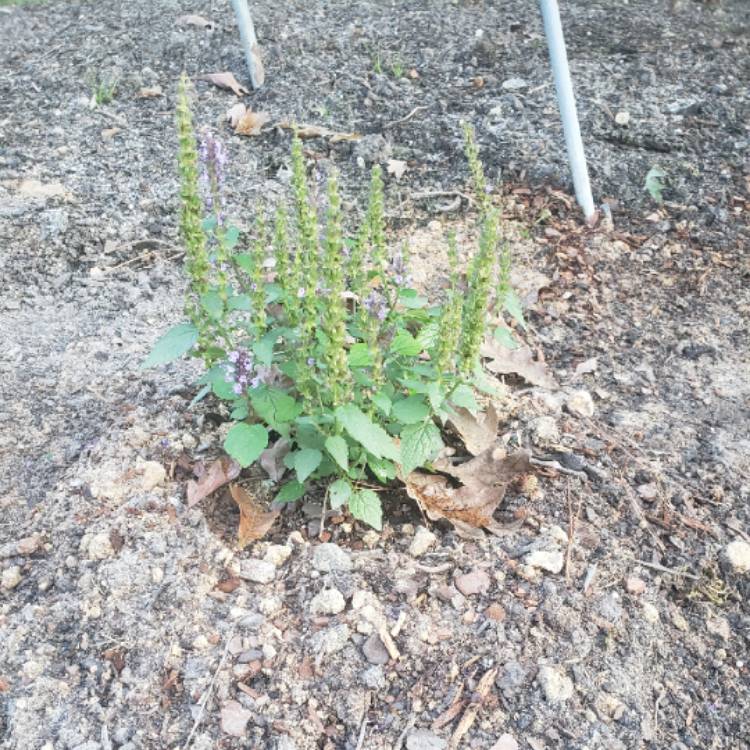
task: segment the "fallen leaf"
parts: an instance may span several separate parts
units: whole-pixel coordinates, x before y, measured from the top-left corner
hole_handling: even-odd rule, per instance
[[[187,487],[187,501],[188,507],[192,507],[223,485],[237,478],[240,472],[240,464],[228,457],[222,457],[212,463],[204,473],[195,481],[189,481]]]
[[[389,159],[387,163],[387,170],[388,174],[394,175],[397,181],[399,181],[407,169],[407,164],[405,161],[393,159]]]
[[[151,87],[144,87],[139,90],[138,94],[138,98],[154,98],[161,97],[163,94],[162,90],[160,86],[155,86]]]
[[[120,646],[116,647],[113,647],[106,650],[102,653],[103,658],[111,663],[118,674],[125,668],[125,657],[126,653],[124,648]]]
[[[186,14],[178,17],[176,21],[178,26],[194,26],[199,28],[212,29],[213,27],[213,23],[200,15],[192,14]]]
[[[544,361],[534,360],[532,350],[527,346],[511,349],[504,347],[492,338],[487,337],[481,347],[481,355],[489,360],[485,365],[488,370],[495,374],[517,374],[531,384],[552,390],[558,388],[558,384]]]
[[[236,128],[236,126],[247,110],[246,106],[242,103],[238,102],[228,109],[225,116],[232,128]]]
[[[290,442],[283,438],[279,438],[271,447],[264,450],[261,454],[259,460],[261,467],[265,470],[272,481],[277,482],[282,478],[287,469],[283,462],[285,457],[289,452],[291,448]]]
[[[240,509],[240,519],[238,533],[238,545],[241,550],[249,543],[260,539],[267,533],[280,513],[280,510],[272,511],[267,511],[244,489],[238,485],[230,485],[230,493]]]
[[[7,692],[10,688],[10,683],[5,679],[1,677],[0,678],[0,692]]]
[[[503,498],[508,485],[516,476],[529,470],[530,452],[521,450],[508,455],[503,448],[494,445],[467,462],[454,467],[449,459],[440,459],[433,465],[443,474],[432,474],[416,471],[408,475],[404,480],[407,494],[416,501],[431,519],[443,518],[478,528],[493,525],[493,513]],[[456,488],[444,473],[458,480],[462,486]]]
[[[223,705],[220,713],[221,727],[222,731],[231,736],[238,737],[244,737],[246,726],[253,714],[242,706],[239,702],[232,700],[228,700]]]
[[[241,583],[241,579],[237,577],[230,577],[218,582],[215,587],[224,593],[231,593],[239,587]]]
[[[472,455],[476,456],[492,446],[496,441],[499,422],[499,417],[492,403],[485,413],[474,415],[463,407],[452,407],[454,412],[449,420],[453,425],[463,441],[466,448]]]
[[[254,112],[248,109],[239,119],[235,128],[235,132],[240,135],[250,136],[260,134],[262,126],[270,120],[270,116],[265,112]]]
[[[278,127],[295,131],[296,135],[301,139],[308,139],[322,137],[329,138],[332,144],[345,141],[355,141],[361,139],[362,135],[354,132],[341,132],[332,130],[323,126],[312,125],[306,124],[298,125],[285,121],[278,122]]]
[[[208,73],[200,77],[201,80],[205,80],[215,85],[220,88],[231,90],[235,95],[239,97],[249,93],[249,90],[240,84],[231,72]]]

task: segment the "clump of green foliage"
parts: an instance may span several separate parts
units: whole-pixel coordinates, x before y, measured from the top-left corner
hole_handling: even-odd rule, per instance
[[[209,141],[198,149],[191,119],[187,79],[183,77],[179,90],[177,117],[181,195],[180,229],[186,252],[185,266],[189,282],[185,311],[188,321],[173,328],[159,340],[144,366],[158,365],[189,352],[203,359],[207,368],[200,397],[209,392],[227,402],[233,424],[223,446],[243,467],[254,463],[273,441],[284,439],[290,448],[283,462],[293,477],[279,488],[277,501],[301,499],[311,481],[328,480],[327,497],[332,508],[346,507],[355,518],[380,529],[383,511],[374,484],[386,485],[420,467],[428,467],[444,447],[441,428],[458,406],[477,412],[476,389],[488,389],[478,362],[491,306],[502,307],[509,292],[509,255],[501,246],[498,215],[485,193],[484,177],[471,129],[465,131],[466,150],[480,203],[480,240],[465,279],[460,272],[455,236],[449,239],[452,269],[448,291],[440,304],[432,304],[411,285],[405,247],[390,251],[386,237],[383,176],[379,166],[373,169],[366,214],[356,230],[344,215],[336,174],[328,176],[324,227],[311,197],[301,143],[295,136],[291,148],[292,205],[278,208],[272,218],[260,210],[250,239],[241,246],[239,230],[225,223],[221,193],[223,151]]]

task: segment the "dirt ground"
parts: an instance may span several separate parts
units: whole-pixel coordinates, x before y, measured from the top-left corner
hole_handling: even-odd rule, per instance
[[[227,423],[215,402],[190,409],[196,367],[187,361],[144,373],[138,367],[159,334],[180,318],[183,281],[177,236],[173,115],[177,77],[229,70],[246,79],[229,3],[175,0],[59,1],[0,7],[0,747],[14,750],[121,750],[196,748],[498,750],[750,748],[750,376],[748,210],[750,199],[750,5],[744,0],[565,1],[564,20],[595,196],[611,207],[612,221],[586,230],[571,199],[561,133],[536,4],[527,1],[252,1],[267,69],[267,86],[243,100],[272,117],[364,134],[355,144],[308,140],[307,155],[323,172],[335,165],[356,212],[372,161],[405,160],[405,175],[388,179],[391,231],[413,240],[415,273],[434,284],[443,227],[470,225],[459,122],[475,124],[484,161],[515,238],[516,277],[529,307],[527,341],[547,362],[560,387],[545,389],[510,377],[499,437],[558,465],[511,489],[497,516],[508,532],[467,541],[442,522],[428,525],[405,495],[394,493],[381,535],[339,518],[329,521],[329,543],[319,542],[320,497],[291,508],[265,541],[238,553],[232,542],[237,511],[223,495],[187,509],[183,465],[216,457]],[[241,226],[249,226],[259,201],[283,196],[288,180],[289,132],[270,126],[257,138],[236,137],[222,120],[235,95],[196,80],[195,122],[219,132],[229,148],[229,201]],[[642,185],[654,165],[667,175],[663,206],[657,206]],[[96,82],[118,81],[112,102],[90,106]],[[176,22],[188,12],[210,19],[210,29]]]

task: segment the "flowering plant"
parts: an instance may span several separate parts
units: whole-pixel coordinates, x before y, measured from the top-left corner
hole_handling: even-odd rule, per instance
[[[476,413],[475,387],[486,388],[479,366],[479,352],[491,304],[502,308],[509,293],[507,251],[500,251],[497,215],[489,203],[471,129],[465,130],[467,153],[481,204],[479,248],[464,280],[459,272],[455,238],[450,243],[453,270],[445,300],[434,306],[411,285],[406,246],[390,253],[386,241],[382,174],[379,166],[373,168],[366,214],[357,231],[346,237],[336,175],[329,176],[323,229],[310,194],[301,142],[295,136],[291,149],[293,213],[279,206],[270,232],[263,211],[258,215],[252,241],[239,253],[240,232],[225,221],[222,186],[226,158],[222,146],[209,135],[197,147],[188,101],[187,79],[182,78],[178,105],[179,165],[181,180],[181,225],[189,284],[185,309],[187,320],[160,338],[144,366],[160,365],[188,352],[203,359],[207,367],[199,397],[210,392],[227,403],[233,424],[223,446],[244,468],[259,459],[272,442],[290,476],[277,493],[277,501],[295,501],[304,495],[310,481],[329,479],[326,495],[332,509],[346,506],[353,516],[378,529],[382,523],[381,503],[374,488],[430,464],[444,448],[441,427],[458,406]]]

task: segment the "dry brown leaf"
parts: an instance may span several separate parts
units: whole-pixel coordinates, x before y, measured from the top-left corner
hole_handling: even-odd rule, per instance
[[[186,14],[178,17],[176,22],[178,26],[194,26],[198,28],[213,29],[213,23],[200,15],[192,14]]]
[[[230,485],[230,493],[240,509],[240,518],[238,534],[238,545],[241,550],[249,543],[263,538],[269,530],[281,511],[267,511],[243,488],[238,485]]]
[[[249,93],[249,90],[240,84],[231,72],[220,72],[218,73],[212,73],[201,76],[201,80],[206,80],[220,88],[231,90],[235,95],[239,97]]]
[[[388,174],[392,174],[396,179],[396,181],[400,181],[403,175],[407,169],[407,164],[405,161],[394,159],[389,159],[387,163],[387,170]]]
[[[453,522],[458,522],[477,528],[493,525],[493,513],[503,498],[508,484],[518,475],[529,470],[530,452],[521,450],[508,455],[502,447],[492,446],[476,457],[458,466],[453,466],[449,459],[442,459],[434,463],[436,469],[458,480],[462,486],[456,488],[444,474],[431,474],[415,471],[408,475],[404,481],[408,495],[418,503],[431,519],[443,517]]]
[[[534,360],[532,351],[528,346],[523,346],[516,349],[508,349],[492,338],[488,337],[483,343],[481,349],[481,355],[489,360],[485,365],[488,370],[495,374],[515,374],[534,385],[553,390],[559,387],[552,374],[545,362]]]
[[[261,133],[262,126],[270,120],[270,116],[265,112],[254,112],[248,109],[239,119],[235,127],[235,132],[240,135],[250,136],[257,135]]]
[[[289,452],[291,448],[291,444],[285,438],[279,438],[271,447],[264,450],[261,454],[259,460],[261,467],[265,470],[272,481],[277,482],[282,478],[287,469],[283,462],[285,457]]]
[[[216,584],[216,588],[225,593],[231,593],[238,588],[241,584],[241,579],[237,577],[230,577],[220,581]]]
[[[355,141],[361,139],[362,135],[354,132],[349,133],[334,131],[323,126],[312,125],[306,124],[298,125],[285,121],[281,121],[277,125],[284,129],[292,129],[301,140],[321,137],[328,138],[332,144],[345,141]]]
[[[154,98],[161,97],[163,94],[161,87],[157,85],[152,87],[144,87],[140,89],[138,94],[138,98]]]
[[[230,124],[232,128],[235,128],[240,120],[247,110],[246,106],[242,103],[238,102],[228,109],[226,113],[226,119]]]
[[[496,441],[499,422],[499,416],[491,402],[485,413],[474,415],[463,407],[453,407],[454,414],[450,417],[450,421],[453,425],[463,441],[466,448],[472,455],[476,456],[492,446]]]
[[[188,507],[192,507],[223,485],[237,478],[241,468],[237,462],[227,457],[222,457],[212,463],[204,473],[195,481],[189,481],[187,487],[187,499]]]

